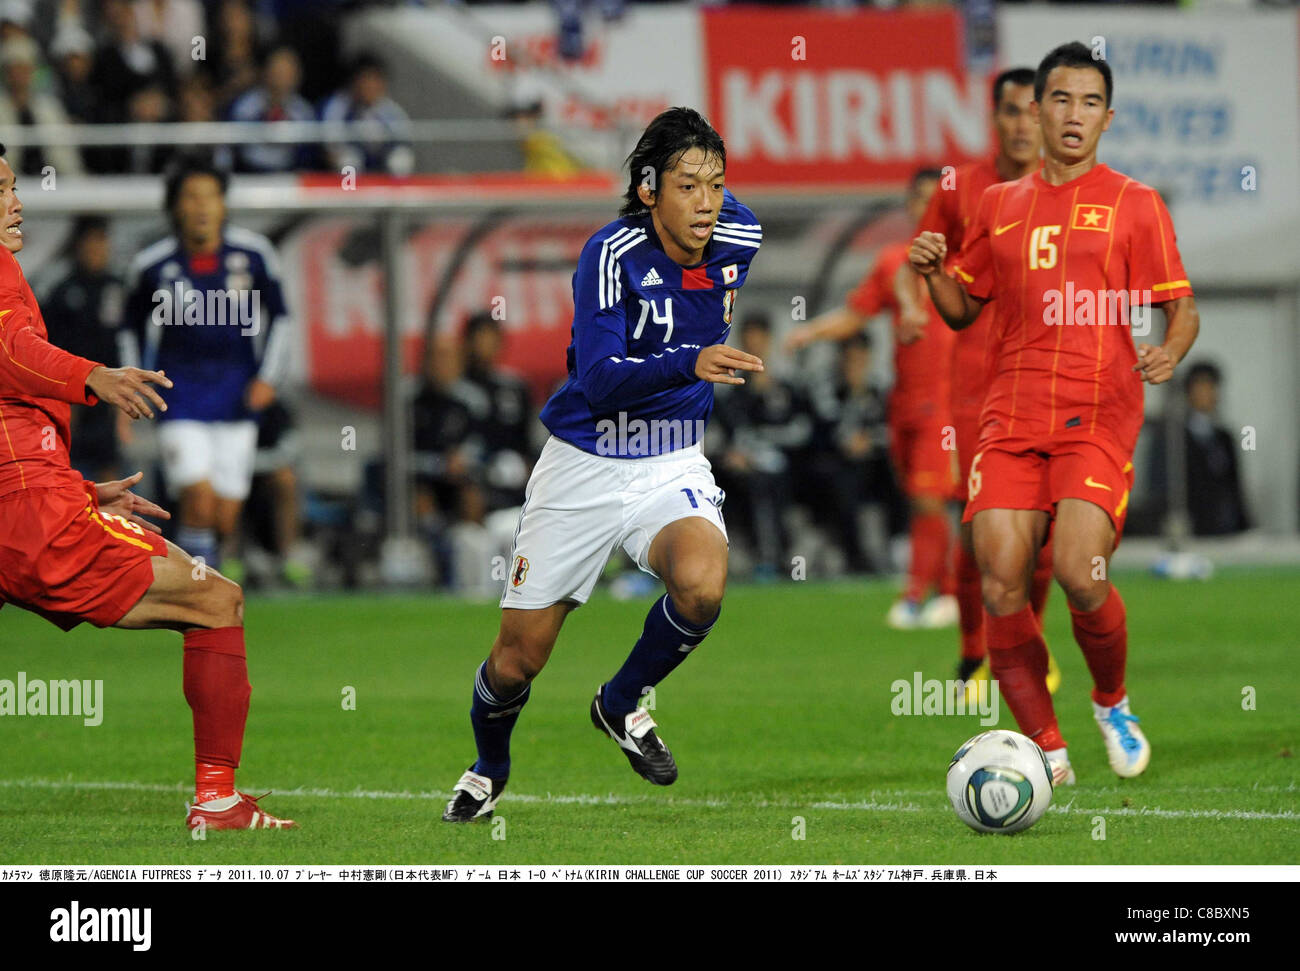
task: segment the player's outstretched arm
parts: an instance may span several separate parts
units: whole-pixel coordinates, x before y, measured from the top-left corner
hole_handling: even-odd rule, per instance
[[[132,367],[110,369],[100,366],[93,369],[86,378],[86,385],[100,401],[119,408],[131,418],[156,417],[147,402],[151,401],[163,412],[168,407],[151,385],[156,384],[170,389],[174,385],[162,371],[150,371]]]
[[[943,263],[948,253],[945,238],[941,233],[923,232],[914,239],[909,251],[909,263],[925,280],[936,309],[945,322],[954,330],[961,330],[973,323],[980,313],[983,304],[970,296],[962,285],[943,271]]]
[[[804,325],[789,332],[783,342],[783,347],[787,353],[792,353],[818,341],[831,340],[836,341],[846,339],[861,331],[864,325],[864,317],[849,307],[843,306],[819,315]]]
[[[138,472],[125,479],[95,484],[99,507],[102,511],[122,517],[156,533],[161,533],[161,528],[139,517],[144,516],[165,519],[171,519],[171,513],[151,501],[130,492],[130,487],[140,482],[143,477],[143,472]]]
[[[1137,350],[1139,361],[1134,370],[1140,372],[1143,380],[1154,385],[1169,381],[1178,363],[1185,358],[1199,332],[1199,313],[1193,296],[1188,295],[1168,301],[1162,305],[1166,318],[1166,335],[1163,344],[1155,346],[1144,343],[1138,345]]]
[[[734,374],[733,371],[764,371],[764,365],[760,358],[723,344],[719,344],[702,349],[696,359],[695,372],[697,377],[708,382],[737,385],[745,383],[744,379]]]

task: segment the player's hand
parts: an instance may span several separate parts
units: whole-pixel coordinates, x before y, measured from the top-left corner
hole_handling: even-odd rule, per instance
[[[133,494],[129,489],[143,479],[143,472],[138,472],[125,479],[95,484],[100,510],[122,517],[155,533],[161,533],[160,527],[139,517],[148,516],[164,519],[171,519],[171,513],[151,501]]]
[[[1154,385],[1168,381],[1172,376],[1175,363],[1164,348],[1143,343],[1137,347],[1138,363],[1132,370],[1141,372],[1142,380]]]
[[[246,408],[253,412],[261,412],[272,404],[276,397],[275,387],[260,378],[255,378],[247,387],[245,397]]]
[[[898,342],[903,345],[908,345],[919,341],[924,335],[924,329],[929,321],[929,315],[924,309],[914,307],[902,312],[895,330],[895,335]]]
[[[936,272],[940,272],[947,254],[946,240],[943,234],[926,231],[913,240],[908,255],[911,266],[923,276],[929,276]]]
[[[709,382],[736,385],[744,384],[745,380],[732,372],[739,370],[757,372],[764,371],[764,365],[760,358],[723,344],[703,348],[698,356],[695,369],[696,377]]]
[[[149,401],[162,411],[166,411],[168,407],[151,385],[155,384],[171,389],[174,383],[161,371],[150,371],[129,367],[111,369],[100,366],[93,369],[87,377],[86,385],[100,401],[118,408],[130,418],[155,417]]]

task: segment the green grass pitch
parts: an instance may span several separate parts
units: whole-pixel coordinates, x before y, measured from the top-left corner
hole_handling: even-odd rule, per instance
[[[950,678],[956,655],[955,631],[896,633],[882,625],[895,588],[887,584],[805,582],[732,588],[715,633],[658,691],[656,716],[682,770],[676,786],[656,789],[636,777],[614,745],[591,728],[587,712],[592,693],[617,667],[638,634],[646,605],[600,597],[571,616],[514,735],[512,779],[497,812],[505,825],[450,826],[438,820],[452,783],[474,758],[468,719],[472,674],[496,633],[496,607],[428,597],[315,597],[250,601],[247,611],[253,701],[239,782],[245,791],[275,790],[266,807],[301,822],[300,832],[213,833],[196,842],[181,825],[191,778],[190,714],[181,693],[180,636],[80,629],[69,635],[12,606],[0,613],[0,677],[103,679],[105,717],[97,728],[70,717],[0,717],[0,862],[36,864],[432,863],[789,864],[1255,864],[1300,862],[1300,789],[1294,752],[1300,738],[1299,571],[1239,570],[1202,584],[1164,582],[1133,573],[1117,578],[1130,612],[1130,697],[1154,748],[1151,767],[1139,780],[1118,780],[1110,771],[1090,713],[1086,667],[1071,637],[1064,598],[1054,589],[1047,613],[1048,638],[1065,675],[1056,706],[1079,778],[1033,829],[1012,837],[976,835],[956,820],[943,792],[946,764],[959,743],[982,729],[976,716],[899,717],[890,710],[895,679]],[[355,711],[341,704],[347,687],[355,689]],[[1000,726],[1016,727],[1004,705]]]

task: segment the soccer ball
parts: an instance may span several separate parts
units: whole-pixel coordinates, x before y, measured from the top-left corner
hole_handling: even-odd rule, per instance
[[[1043,750],[1033,741],[1018,733],[1002,729],[984,732],[969,739],[954,754],[947,771],[947,793],[957,816],[977,832],[1012,834],[1029,828],[1044,814],[1051,802],[1053,794],[1052,774]]]

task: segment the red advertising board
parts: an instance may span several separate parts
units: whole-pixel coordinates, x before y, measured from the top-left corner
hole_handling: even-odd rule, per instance
[[[920,166],[957,164],[986,154],[989,147],[988,109],[984,78],[968,76],[964,62],[961,19],[954,10],[898,11],[826,11],[803,8],[788,11],[727,6],[702,11],[708,116],[728,144],[728,176],[738,184],[779,183],[826,187],[901,184]]]

